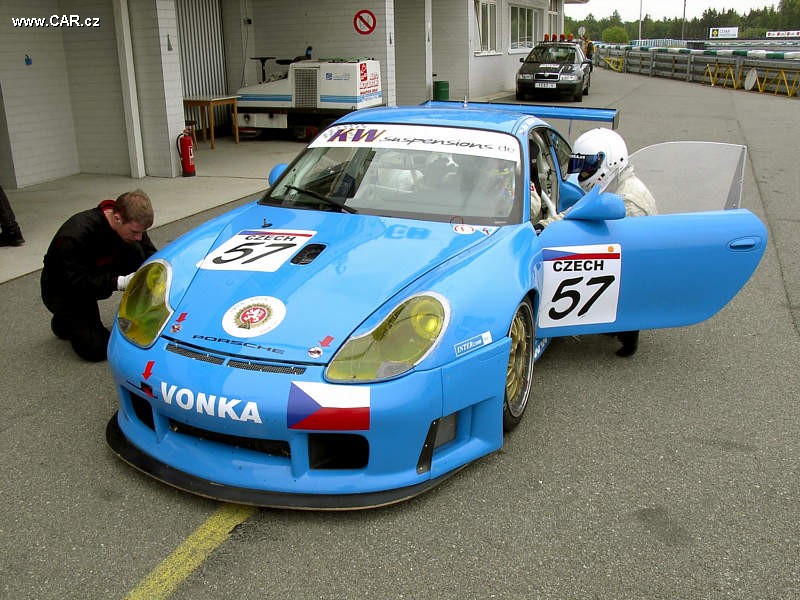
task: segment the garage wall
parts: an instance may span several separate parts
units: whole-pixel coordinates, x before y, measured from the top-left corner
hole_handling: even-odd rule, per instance
[[[183,96],[179,54],[177,46],[177,24],[174,0],[157,0],[153,2],[130,2],[129,7],[140,118],[146,172],[148,176],[174,177],[181,173],[175,140],[184,128]]]
[[[469,67],[468,58],[470,49],[467,26],[473,0],[434,0],[432,4],[432,26],[433,36],[432,45],[433,55],[432,70],[435,75],[434,80],[449,82],[450,99],[462,99],[469,94],[468,84],[469,76]]]
[[[85,173],[130,175],[130,166],[125,127],[114,21],[113,6],[108,0],[78,1],[64,2],[59,4],[61,13],[83,15],[99,19],[99,27],[62,28],[70,98],[78,153],[79,172]]]
[[[0,133],[0,148],[11,147],[14,173],[0,173],[0,181],[10,189],[21,187],[78,173],[79,166],[65,51],[61,29],[50,27],[12,27],[12,17],[35,16],[47,16],[61,13],[57,0],[31,0],[24,3],[23,8],[12,7],[10,2],[0,3],[0,85],[2,85],[6,130]],[[26,66],[25,56],[30,56],[31,64]]]
[[[234,94],[242,87],[259,84],[260,70],[260,62],[250,59],[255,55],[254,32],[252,4],[249,0],[240,0],[240,2],[225,2],[221,3],[227,79],[227,93]]]
[[[11,189],[16,187],[12,174],[14,169],[13,164],[5,110],[3,98],[2,81],[0,81],[0,185],[6,189]]]
[[[396,38],[395,42],[397,93],[397,105],[418,104],[432,97],[431,70],[426,54],[431,53],[432,43],[430,37],[432,35],[430,19],[426,19],[426,3],[429,8],[432,0],[405,0],[395,3],[395,24]]]
[[[113,10],[115,0],[31,0],[23,3],[0,2],[0,79],[4,116],[0,128],[0,149],[9,149],[11,155],[0,158],[0,166],[12,165],[0,173],[0,182],[11,190],[83,172],[130,175]],[[184,125],[174,0],[130,0],[129,4],[146,173],[155,176],[175,177],[180,173],[174,141]],[[12,18],[21,17],[49,18],[54,15],[77,15],[98,20],[99,27],[32,26],[13,27]],[[167,35],[171,35],[174,50],[169,50]],[[30,57],[30,65],[25,64],[25,55]]]
[[[342,58],[361,57],[374,58],[380,61],[384,100],[390,104],[395,104],[394,73],[395,65],[394,46],[395,34],[391,19],[393,15],[393,0],[369,0],[343,8],[341,0],[318,0],[312,3],[297,2],[283,6],[276,12],[275,3],[267,0],[253,0],[253,24],[255,56],[266,55],[289,58],[303,54],[307,46],[313,46],[313,58]],[[353,23],[355,15],[358,10],[369,10],[376,16],[376,29],[368,35],[361,35],[356,31]]]

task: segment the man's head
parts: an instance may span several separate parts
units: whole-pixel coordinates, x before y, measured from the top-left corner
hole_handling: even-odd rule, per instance
[[[154,212],[148,195],[140,188],[132,191],[124,193],[117,198],[110,220],[112,227],[123,240],[129,243],[141,241],[143,235],[152,224],[154,219]]]

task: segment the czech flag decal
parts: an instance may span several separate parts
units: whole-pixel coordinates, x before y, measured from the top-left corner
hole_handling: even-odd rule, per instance
[[[289,394],[287,412],[287,425],[288,429],[340,431],[368,430],[370,425],[370,391],[368,387],[345,385],[333,385],[315,382],[292,382]]]

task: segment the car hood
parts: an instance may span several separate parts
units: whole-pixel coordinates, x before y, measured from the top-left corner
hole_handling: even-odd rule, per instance
[[[545,72],[558,73],[562,71],[566,67],[570,65],[559,63],[526,62],[522,64],[519,70],[519,73],[524,74],[528,74]]]
[[[166,256],[175,268],[196,269],[196,273],[177,304],[162,334],[174,341],[214,351],[282,361],[326,363],[351,334],[372,313],[422,275],[461,252],[488,240],[497,228],[371,216],[288,209],[254,205],[248,210],[238,212],[224,227],[207,253],[202,247],[204,237],[197,240],[197,246],[184,244],[183,258]]]

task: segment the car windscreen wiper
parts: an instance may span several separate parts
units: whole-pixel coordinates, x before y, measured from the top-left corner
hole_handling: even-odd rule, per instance
[[[352,214],[357,214],[357,210],[322,194],[314,191],[292,185],[286,185],[286,189],[290,189],[309,195],[330,205]]]

